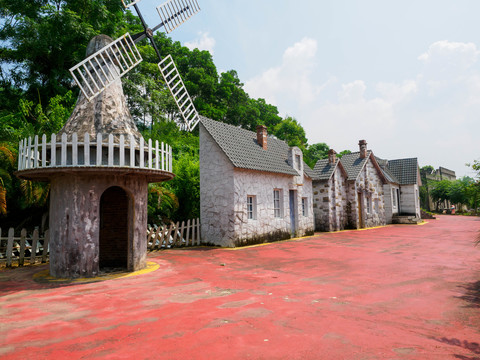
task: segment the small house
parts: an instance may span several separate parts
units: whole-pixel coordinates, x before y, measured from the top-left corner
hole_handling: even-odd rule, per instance
[[[256,133],[234,126],[201,117],[200,126],[200,202],[201,236],[204,243],[226,247],[232,247],[265,242],[312,234],[314,230],[312,195],[312,183],[313,171],[304,163],[302,151],[297,147],[290,147],[283,141],[267,135],[267,127],[258,125]]]
[[[387,160],[377,159],[388,182],[384,186],[386,218],[387,216],[387,223],[393,223],[418,222],[421,218],[421,213],[419,192],[419,188],[422,184],[421,180],[420,171],[417,158],[403,158],[405,159]]]
[[[347,206],[348,202],[347,181],[348,176],[342,164],[336,157],[336,152],[330,148],[328,155],[328,159],[322,159],[318,160],[313,170],[314,174],[313,183],[313,192],[315,227],[315,231],[337,231],[345,229],[348,225],[348,219]]]
[[[387,181],[372,151],[367,150],[367,144],[365,140],[359,140],[359,152],[343,155],[340,161],[347,174],[347,205],[348,227],[356,229],[361,228],[379,226],[386,224],[386,218],[384,204],[384,191],[383,186]]]

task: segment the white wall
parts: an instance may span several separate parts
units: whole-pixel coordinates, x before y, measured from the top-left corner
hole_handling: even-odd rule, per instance
[[[420,210],[419,191],[417,183],[412,185],[402,185],[400,190],[400,210],[402,214],[408,214],[415,215],[420,218]]]
[[[236,168],[234,181],[235,213],[234,225],[235,233],[231,240],[237,245],[252,243],[261,243],[267,240],[286,238],[290,237],[291,232],[290,209],[289,190],[296,190],[296,198],[295,205],[296,209],[297,231],[296,235],[301,236],[309,231],[313,231],[313,213],[311,180],[306,179],[301,187],[295,184],[292,176]],[[274,217],[274,189],[280,189],[282,194],[282,208],[281,217]],[[256,196],[256,219],[247,219],[247,195]],[[307,217],[302,215],[301,197],[307,197]]]
[[[396,201],[394,206],[393,200],[393,196],[397,197],[396,192],[398,188],[399,190],[399,186],[392,184],[386,184],[383,186],[384,192],[385,212],[386,222],[387,224],[391,224],[393,215],[397,215],[399,211],[399,205],[398,200]],[[392,192],[392,188],[393,190],[393,195]]]
[[[200,206],[201,238],[203,243],[214,244],[221,246],[230,246],[234,228],[231,220],[234,216],[234,169],[233,165],[210,135],[200,123]]]

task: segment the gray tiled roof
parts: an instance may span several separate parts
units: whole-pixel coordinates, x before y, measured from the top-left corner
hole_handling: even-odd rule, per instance
[[[388,160],[388,167],[392,174],[399,180],[399,184],[402,185],[413,184],[417,184],[418,174],[417,175],[418,169],[418,162],[417,158],[408,158],[404,159]]]
[[[348,176],[348,180],[355,180],[358,176],[363,168],[371,153],[368,149],[366,158],[360,159],[360,152],[355,152],[348,154],[343,155],[340,160]]]
[[[287,163],[289,147],[285,142],[271,137],[267,137],[267,151],[257,144],[257,133],[231,125],[216,121],[200,116],[201,123],[227,156],[235,167],[277,173],[281,173],[295,176],[299,175],[297,171]],[[312,170],[304,163],[305,173],[310,177],[314,176]]]
[[[314,180],[328,180],[332,175],[336,167],[336,164],[338,164],[338,161],[333,165],[330,164],[328,159],[319,159],[315,165],[313,171],[315,175]]]
[[[304,169],[304,173],[309,177],[312,179],[314,179],[316,175],[314,171],[304,162],[303,163]]]
[[[382,159],[379,158],[375,156],[376,159],[381,169],[383,174],[387,180],[388,182],[393,183],[399,184],[400,182],[390,170],[388,167],[388,160]]]

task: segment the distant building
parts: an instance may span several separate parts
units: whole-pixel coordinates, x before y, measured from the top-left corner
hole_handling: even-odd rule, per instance
[[[443,180],[456,181],[456,176],[455,171],[443,167],[439,167],[438,169],[431,172],[424,170],[420,172],[424,187],[426,191],[427,196],[423,201],[422,205],[425,209],[429,211],[450,209],[451,206],[450,201],[446,200],[441,202],[434,202],[430,195],[430,188],[432,183],[437,182]]]
[[[204,243],[226,247],[233,247],[313,234],[314,224],[312,201],[312,183],[313,171],[304,163],[302,151],[297,147],[290,148],[285,142],[268,136],[266,126],[257,126],[257,133],[202,117],[200,124],[200,196],[201,238]]]

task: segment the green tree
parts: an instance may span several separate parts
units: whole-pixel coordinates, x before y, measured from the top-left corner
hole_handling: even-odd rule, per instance
[[[467,190],[470,184],[473,179],[466,177],[464,177],[451,182],[450,187],[448,193],[450,201],[454,204],[458,204],[467,205],[470,203],[469,199],[469,195]]]
[[[349,154],[351,154],[351,151],[349,150],[344,150],[339,153],[337,153],[337,157],[341,159],[342,157],[343,156]]]
[[[2,126],[0,130],[0,202],[1,206],[0,214],[6,215],[7,206],[12,219],[36,219],[47,211],[47,205],[49,190],[49,184],[17,179],[14,174],[18,152],[18,141],[29,136],[55,133],[59,131],[73,110],[74,103],[73,94],[69,91],[63,96],[58,95],[50,99],[46,107],[39,103],[35,104],[31,101],[21,99],[15,112],[9,112],[5,110],[0,113],[0,122]]]
[[[474,210],[476,214],[478,214],[478,210],[480,203],[480,159],[476,159],[472,164],[466,164],[466,166],[471,167],[475,174],[475,178],[470,184],[467,190],[468,191],[471,202],[470,204]],[[480,235],[479,237],[479,243],[480,241]]]
[[[434,168],[434,167],[430,165],[426,165],[426,166],[421,167],[421,170],[428,174],[429,174],[433,173],[435,169]]]
[[[430,190],[430,195],[433,201],[436,202],[436,210],[438,210],[440,202],[450,200],[450,196],[449,194],[451,183],[451,181],[447,180],[443,180],[433,183]]]
[[[120,1],[96,0],[89,1],[75,0],[32,0],[28,1],[8,0],[0,0],[0,22],[2,27],[0,33],[0,56],[4,87],[12,86],[18,89],[25,89],[28,101],[41,98],[41,102],[46,102],[49,98],[59,95],[63,95],[73,86],[68,69],[84,58],[86,46],[93,36],[101,33],[112,36],[118,36],[125,32],[126,28],[130,28],[129,23],[136,21],[132,16],[128,17],[124,12],[123,6]]]
[[[291,117],[287,117],[278,124],[274,129],[273,133],[280,139],[285,141],[290,146],[296,146],[305,151],[307,144],[307,139],[305,133],[305,131],[299,122],[295,119]]]
[[[318,143],[310,145],[309,145],[304,153],[304,161],[312,168],[313,168],[318,160],[328,158],[328,152],[330,148],[329,147],[326,143]]]

